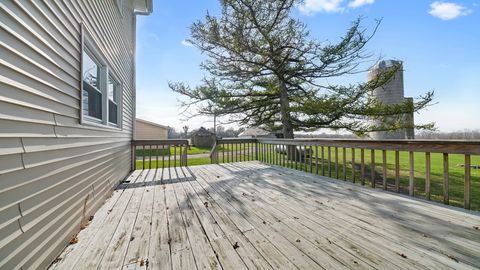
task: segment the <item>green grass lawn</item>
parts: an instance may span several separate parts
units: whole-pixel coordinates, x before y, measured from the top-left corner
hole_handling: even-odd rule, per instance
[[[141,147],[137,147],[136,152],[136,156],[139,157],[143,157],[145,154],[145,158],[150,156],[154,157],[158,155],[159,156],[168,156],[170,152],[173,156],[176,151],[177,156],[178,155],[179,155],[181,150],[180,147],[173,147],[162,149],[155,149],[155,146],[151,149],[147,146],[146,145],[145,150]],[[190,146],[190,147],[187,151],[188,156],[189,155],[196,154],[206,154],[210,153],[211,149],[212,148],[206,147],[200,147]],[[182,152],[184,148],[182,146]]]

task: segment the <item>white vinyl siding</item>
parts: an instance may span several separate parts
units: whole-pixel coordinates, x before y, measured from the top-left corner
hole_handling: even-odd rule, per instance
[[[135,95],[134,81],[135,19],[130,1],[120,1],[124,5],[118,8],[116,0],[95,1],[83,0],[67,0],[63,1],[0,1],[0,213],[0,269],[46,269],[49,265],[80,229],[81,224],[99,207],[110,194],[115,185],[129,173],[131,158],[130,142],[133,137],[133,127]],[[117,99],[119,128],[82,124],[81,62],[82,46],[81,34],[82,24],[101,54],[118,87]]]

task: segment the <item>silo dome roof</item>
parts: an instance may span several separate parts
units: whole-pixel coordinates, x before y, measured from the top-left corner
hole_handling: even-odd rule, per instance
[[[370,70],[379,69],[384,69],[395,66],[396,65],[402,65],[402,61],[396,60],[381,60],[371,67]]]

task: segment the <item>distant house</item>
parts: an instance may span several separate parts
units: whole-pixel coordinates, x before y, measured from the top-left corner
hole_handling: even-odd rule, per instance
[[[163,140],[168,139],[168,133],[169,127],[156,123],[137,118],[136,120],[135,129],[135,139],[138,140]]]
[[[240,138],[282,138],[282,134],[280,133],[276,133],[268,131],[258,127],[253,127],[245,129],[242,133],[241,133],[237,136]]]
[[[191,141],[193,145],[200,147],[211,147],[214,145],[216,138],[214,134],[203,127],[200,128],[191,135]]]
[[[131,172],[131,143],[134,133],[135,107],[135,85],[136,15],[146,15],[152,12],[152,0],[126,0],[76,1],[1,1],[0,8],[0,49],[0,241],[0,269],[46,269],[111,194],[115,186]]]

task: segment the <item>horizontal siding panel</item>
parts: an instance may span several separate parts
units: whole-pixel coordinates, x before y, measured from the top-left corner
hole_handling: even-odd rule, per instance
[[[0,119],[0,125],[1,129],[0,138],[3,137],[55,137],[54,126],[41,124],[37,124],[24,122],[15,121]]]
[[[15,154],[22,153],[24,152],[21,139],[19,138],[0,138],[0,156],[5,155]]]
[[[16,60],[13,60],[15,64],[12,64],[12,59],[4,59],[0,59],[0,63],[10,74],[14,74],[18,77],[24,77],[26,81],[30,81],[30,83],[36,86],[45,89],[52,89],[49,91],[56,91],[55,95],[63,94],[69,96],[73,98],[73,100],[78,100],[79,92],[79,87],[74,87],[61,83],[57,83],[54,79],[54,77],[44,76],[46,74],[37,72],[34,66],[28,65],[21,66],[20,59]],[[5,61],[10,60],[10,62]]]
[[[114,137],[131,137],[125,133],[120,130],[113,128],[98,129],[90,128],[91,129],[84,128],[66,127],[60,126],[56,126],[56,133],[58,137],[109,137],[107,136]]]
[[[60,58],[64,65],[75,67],[79,65],[80,59],[69,54],[63,49],[63,46],[59,45],[55,40],[47,36],[41,36],[42,31],[38,28],[38,32],[31,28],[36,26],[36,24],[32,22],[27,22],[28,18],[25,14],[21,14],[22,11],[13,12],[17,9],[13,5],[7,6],[8,3],[12,3],[14,2],[2,1],[0,4],[0,20],[4,26],[8,25],[8,29],[20,35],[27,40],[34,44],[41,44],[43,52],[49,52],[49,55],[54,55]]]
[[[111,155],[121,150],[117,148],[110,148],[95,153],[83,155],[74,159],[68,159],[57,162],[50,163],[45,166],[38,166],[29,168],[13,173],[9,173],[0,175],[0,210],[27,199],[36,195],[45,189],[69,178],[70,176],[78,174],[92,166],[91,162],[98,162],[102,159],[108,158]],[[21,209],[23,213],[27,209]],[[113,163],[111,166],[115,166]]]
[[[0,269],[13,269],[17,266],[21,265],[27,261],[34,253],[45,246],[44,242],[57,235],[62,231],[64,226],[67,226],[76,220],[78,220],[78,215],[82,210],[82,200],[77,200],[76,202],[69,205],[68,208],[64,209],[63,214],[59,211],[53,214],[49,217],[36,224],[34,228],[24,233],[4,246],[0,248],[0,253],[4,258],[4,260],[0,261]]]
[[[55,125],[54,114],[40,111],[26,107],[20,106],[5,102],[0,101],[0,119],[3,119],[15,121],[30,122],[40,124]]]
[[[109,134],[103,137],[111,137],[111,133],[129,133],[129,130],[120,129],[116,127],[111,127],[100,125],[90,124],[87,122],[84,124],[80,124],[77,118],[68,117],[59,115],[55,116],[57,126],[60,127],[72,128],[72,135],[76,134],[78,129],[86,130],[87,133],[89,130],[94,131],[98,131],[103,132],[99,134]],[[68,130],[64,131],[68,133]],[[81,137],[85,137],[82,134]],[[97,135],[94,136],[97,137]]]
[[[113,149],[117,148],[122,147],[129,149],[130,145],[130,142],[125,142],[104,144],[100,146],[92,146],[76,148],[64,149],[48,151],[41,152],[27,153],[23,154],[23,161],[25,165],[25,168],[30,168],[35,166],[39,166],[51,163],[70,159],[74,159],[81,156],[85,155],[89,155],[104,151],[109,149]]]
[[[15,63],[15,67],[16,66],[22,69],[26,69],[30,70],[32,74],[44,80],[55,81],[58,88],[67,88],[75,89],[75,94],[79,89],[79,73],[75,73],[73,76],[67,73],[63,70],[52,64],[47,61],[37,62],[28,56],[29,51],[23,52],[12,46],[16,44],[7,44],[6,42],[14,43],[14,40],[6,39],[0,47],[0,54],[4,55],[4,60],[8,62]]]
[[[18,170],[23,169],[22,157],[21,154],[14,154],[10,155],[6,155],[0,156],[0,175],[3,174],[14,171]]]
[[[76,98],[68,95],[56,88],[48,82],[42,81],[37,80],[25,72],[8,63],[7,63],[0,59],[0,71],[1,81],[5,84],[9,84],[18,88],[22,90],[29,91],[39,95],[56,101],[74,108],[79,109],[79,90]],[[15,78],[16,81],[12,81],[7,78]]]
[[[60,14],[53,14],[44,1],[35,1],[27,4],[19,2],[15,2],[18,6],[24,10],[35,23],[37,25],[41,27],[44,32],[51,36],[54,41],[62,48],[67,50],[72,56],[77,57],[80,51],[80,45],[78,42],[78,36],[74,36],[64,25],[59,17]]]
[[[87,137],[85,138],[23,138],[23,146],[26,152],[30,153],[55,150],[76,148],[90,146],[99,146],[104,144],[120,142],[128,142],[125,144],[130,145],[130,138],[113,138],[109,137],[101,138],[93,138]],[[0,141],[0,148],[1,146],[1,139]]]
[[[0,95],[0,237],[0,269],[45,269],[79,230],[82,219],[92,214],[111,193],[113,189],[130,172],[132,131],[135,107],[135,84],[134,79],[135,19],[131,1],[122,1],[124,14],[120,15],[116,0],[96,1],[0,1]],[[81,79],[80,68],[81,45],[80,34],[80,22],[84,25],[108,65],[123,85],[121,129],[86,124],[80,124]]]
[[[69,205],[68,201],[73,200],[76,195],[84,198],[85,204],[91,200],[93,200],[96,194],[96,189],[93,187],[97,187],[98,191],[102,190],[103,186],[114,186],[106,180],[114,176],[118,176],[118,172],[115,172],[116,168],[111,166],[96,170],[92,169],[86,171],[67,182],[63,183],[63,185],[58,185],[51,189],[46,190],[37,196],[32,198],[27,201],[21,203],[21,208],[26,209],[23,216],[20,219],[20,224],[24,232],[27,231],[42,219],[46,217],[52,212],[62,207],[63,203]],[[111,162],[116,160],[118,163],[118,157],[107,160]],[[71,187],[66,188],[67,184]],[[37,201],[37,204],[32,203]],[[124,158],[128,156],[125,154]]]
[[[8,226],[13,223],[17,223],[18,225],[18,220],[21,216],[18,205],[11,205],[13,206],[4,209],[0,211],[0,229],[2,229]],[[0,241],[0,246],[4,246],[1,243]],[[3,236],[6,234],[0,234]]]
[[[0,76],[0,100],[6,102],[19,105],[30,108],[40,111],[44,112],[48,112],[60,115],[62,115],[78,119],[79,109],[73,108],[55,100],[53,100],[48,97],[39,96],[32,92],[30,87],[16,83],[17,84],[8,84],[12,81],[8,81],[4,76]]]
[[[57,61],[53,58],[47,55],[33,44],[24,43],[19,37],[19,36],[7,31],[7,30],[0,27],[0,34],[2,38],[0,45],[14,49],[22,55],[38,65],[40,65],[50,70],[56,70],[66,74],[73,78],[79,78],[80,74],[80,65],[76,66],[67,66],[63,65]]]
[[[3,236],[0,240],[0,247],[6,246],[6,245],[22,235],[23,233],[20,228],[19,224],[17,220],[13,221],[15,222],[9,224],[2,228],[0,228],[0,234]],[[0,255],[0,258],[3,257],[3,253],[1,257]]]

